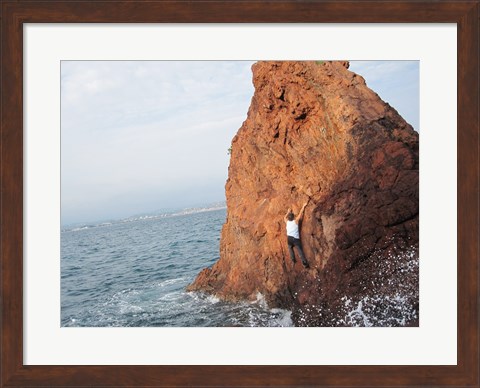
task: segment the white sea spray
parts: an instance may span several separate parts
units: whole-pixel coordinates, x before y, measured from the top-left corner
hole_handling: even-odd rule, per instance
[[[373,327],[395,327],[418,324],[419,318],[418,310],[419,306],[419,261],[417,249],[412,249],[400,254],[391,253],[387,258],[380,255],[374,257],[374,269],[371,274],[356,286],[364,292],[353,295],[338,295],[339,304],[335,305],[335,311],[331,311],[325,306],[306,305],[301,308],[297,317],[298,323],[302,326],[311,325],[312,317],[316,317],[316,320],[326,326]]]

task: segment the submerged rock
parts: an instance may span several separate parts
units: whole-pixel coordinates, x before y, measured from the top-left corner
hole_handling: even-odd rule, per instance
[[[389,105],[367,86],[362,77],[348,70],[349,62],[259,62],[252,66],[255,92],[245,121],[232,141],[231,158],[226,186],[227,218],[222,230],[219,261],[211,268],[204,269],[187,289],[205,291],[227,300],[254,300],[260,292],[270,306],[291,309],[295,325],[318,326],[370,325],[381,326],[418,325],[418,294],[419,182],[418,133]],[[296,211],[309,199],[301,229],[301,241],[311,268],[305,270],[299,261],[294,265],[289,257],[283,218],[290,205]]]

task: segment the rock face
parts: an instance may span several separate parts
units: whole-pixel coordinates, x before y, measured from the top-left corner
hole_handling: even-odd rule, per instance
[[[390,106],[382,101],[377,94],[367,87],[362,77],[348,70],[349,62],[259,62],[252,66],[255,91],[247,117],[232,142],[231,158],[226,186],[227,218],[222,230],[219,261],[211,268],[204,269],[187,289],[212,293],[226,300],[255,299],[260,292],[270,306],[290,309],[296,326],[379,326],[418,325],[418,290],[419,184],[418,133]],[[301,241],[311,268],[305,270],[298,259],[295,265],[290,261],[283,218],[290,205],[296,212],[309,199],[301,227]]]

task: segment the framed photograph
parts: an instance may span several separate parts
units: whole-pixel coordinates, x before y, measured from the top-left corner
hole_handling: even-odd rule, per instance
[[[479,84],[479,1],[242,2],[238,3],[200,1],[36,2],[8,0],[2,3],[1,144],[2,386],[478,386]]]

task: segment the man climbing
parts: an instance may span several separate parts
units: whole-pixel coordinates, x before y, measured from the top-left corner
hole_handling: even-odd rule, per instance
[[[299,226],[303,218],[304,212],[308,202],[308,200],[302,207],[296,219],[291,208],[289,208],[284,218],[286,224],[288,247],[292,261],[295,263],[296,261],[294,252],[293,247],[296,247],[299,255],[305,268],[309,268],[309,265],[304,255],[300,238]]]

